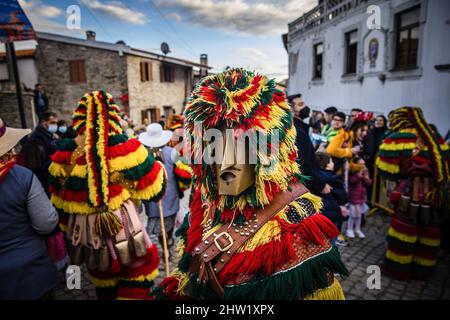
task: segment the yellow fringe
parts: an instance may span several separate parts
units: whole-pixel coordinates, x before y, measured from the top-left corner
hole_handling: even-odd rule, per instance
[[[382,161],[378,156],[376,163],[377,167],[384,171],[394,174],[398,174],[400,171],[400,166],[397,164],[393,164]]]
[[[317,290],[317,291],[310,295],[306,297],[305,296],[305,300],[345,300],[345,296],[342,288],[338,280],[334,278],[334,281],[332,285],[327,288]]]
[[[176,269],[172,272],[171,276],[175,277],[179,279],[179,284],[176,292],[178,296],[183,296],[185,295],[184,290],[187,285],[189,282],[189,277],[187,273],[182,272],[177,269]]]
[[[403,234],[399,232],[398,232],[391,227],[388,230],[388,235],[389,235],[395,238],[404,242],[411,243],[416,243],[418,239],[418,236],[411,236]]]
[[[64,165],[54,162],[52,162],[49,167],[48,170],[51,175],[55,177],[65,177],[66,175]]]
[[[407,264],[412,262],[413,260],[413,255],[409,255],[405,256],[399,255],[389,250],[387,250],[386,253],[386,258],[387,258],[395,262],[402,264]]]
[[[90,278],[93,284],[97,287],[103,288],[108,287],[114,287],[118,285],[119,280],[118,278],[104,279],[100,279],[90,275]]]
[[[145,161],[148,156],[148,152],[143,145],[140,145],[135,151],[127,155],[115,158],[109,160],[109,168],[111,172],[116,171],[121,171],[135,167],[141,164]]]
[[[51,197],[51,201],[56,208],[62,210],[67,213],[74,214],[90,214],[95,213],[95,210],[91,207],[90,207],[88,203],[84,202],[67,201],[54,194]]]
[[[73,169],[71,173],[71,176],[73,176],[81,178],[86,178],[87,176],[87,165],[80,165],[76,164]]]
[[[434,239],[423,237],[419,237],[419,242],[422,244],[433,247],[439,247],[441,243],[441,240],[439,239]]]
[[[124,188],[121,193],[110,199],[109,203],[109,207],[111,210],[115,210],[119,208],[125,201],[129,199],[131,195],[130,194],[128,190]]]
[[[435,266],[437,263],[437,259],[433,259],[433,260],[422,258],[423,257],[414,256],[413,260],[418,264],[423,265],[421,266],[431,267]]]
[[[416,147],[416,143],[415,142],[405,143],[397,143],[393,142],[394,143],[385,144],[383,144],[380,146],[380,150],[392,151],[407,150],[411,150],[415,148]],[[425,148],[421,149],[424,150],[424,149]]]
[[[157,268],[150,273],[146,275],[142,275],[138,277],[132,278],[127,278],[121,277],[118,279],[129,281],[143,282],[146,280],[148,281],[152,281],[158,276],[159,272],[158,268]]]
[[[134,199],[149,200],[151,199],[162,191],[164,178],[165,179],[167,179],[166,174],[166,170],[165,172],[164,166],[162,166],[156,177],[155,181],[152,184],[145,188],[141,190],[132,190],[132,198]]]
[[[265,224],[249,239],[236,251],[238,252],[253,251],[259,246],[269,243],[269,242],[279,240],[280,236],[280,229],[278,221],[274,220],[270,220]]]

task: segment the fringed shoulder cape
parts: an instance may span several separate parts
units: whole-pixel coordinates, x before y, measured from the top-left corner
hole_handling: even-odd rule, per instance
[[[127,199],[157,201],[164,195],[167,181],[166,173],[162,164],[149,155],[145,147],[136,139],[129,139],[123,134],[109,136],[108,145],[108,170],[110,175],[109,184],[109,197],[108,202],[110,210],[117,210]],[[50,176],[49,182],[52,202],[61,214],[61,227],[67,231],[67,214],[86,215],[95,213],[95,209],[90,205],[88,197],[88,185],[96,181],[88,181],[87,166],[84,152],[73,157],[77,145],[74,139],[65,139],[60,142],[58,150],[52,157],[52,162],[49,168]]]

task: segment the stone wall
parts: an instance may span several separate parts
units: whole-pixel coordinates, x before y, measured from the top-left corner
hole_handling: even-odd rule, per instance
[[[117,52],[82,46],[69,44],[47,40],[39,39],[39,44],[37,48],[36,57],[39,80],[44,86],[49,100],[50,110],[57,112],[61,119],[70,120],[73,111],[76,107],[81,97],[87,92],[102,89],[112,94],[117,104],[121,106],[120,97],[123,93],[127,91],[127,73],[126,56],[121,56]],[[71,83],[69,69],[69,60],[85,59],[86,82],[82,83]]]
[[[3,83],[0,86],[0,116],[8,126],[17,128],[21,128],[20,114],[19,112],[16,93],[14,84],[7,83]],[[22,94],[24,105],[25,115],[27,127],[32,129],[35,125],[37,120],[36,116],[33,116],[34,94],[31,92],[23,91]]]
[[[128,77],[129,99],[131,117],[137,125],[142,123],[141,111],[150,108],[159,108],[161,115],[164,114],[163,106],[171,106],[178,113],[182,111],[186,97],[186,87],[190,92],[192,69],[175,66],[175,82],[160,82],[160,61],[147,59],[136,56],[129,55],[127,58],[128,69],[127,73]],[[141,82],[140,71],[140,61],[152,62],[152,81]]]

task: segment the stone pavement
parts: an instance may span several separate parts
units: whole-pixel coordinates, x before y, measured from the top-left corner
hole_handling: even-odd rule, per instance
[[[428,281],[415,281],[405,282],[392,279],[381,273],[381,290],[367,289],[367,279],[371,274],[367,274],[367,267],[371,265],[381,265],[386,245],[385,238],[387,228],[389,224],[389,218],[381,213],[366,219],[364,230],[367,238],[350,240],[348,246],[340,249],[344,263],[351,273],[346,279],[341,279],[341,283],[348,300],[435,300],[439,299],[450,300],[450,255],[442,252],[433,277]],[[56,299],[80,300],[96,298],[95,290],[87,275],[86,271],[83,267],[82,272],[81,290],[67,290],[64,278],[61,274],[61,283],[54,294]],[[164,265],[162,257],[159,268],[160,274],[155,280],[155,285],[159,284],[164,276]],[[174,258],[170,261],[170,270],[174,269],[178,260],[174,245],[172,257]],[[150,237],[154,243],[159,243],[156,238]],[[161,249],[158,245],[161,254]]]

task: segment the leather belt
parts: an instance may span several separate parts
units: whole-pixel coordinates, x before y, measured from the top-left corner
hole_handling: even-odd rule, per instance
[[[203,240],[194,250],[193,254],[195,261],[191,267],[191,271],[198,271],[199,275],[197,281],[205,283],[209,281],[213,289],[222,299],[224,290],[217,278],[217,275],[230,260],[234,253],[268,221],[277,213],[287,205],[302,195],[309,191],[301,182],[291,186],[291,191],[286,191],[275,196],[271,204],[255,212],[252,218],[247,221],[241,226],[234,224],[224,224],[216,231]],[[213,265],[212,260],[218,258]]]

